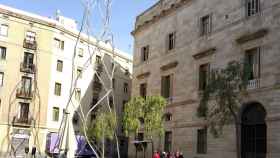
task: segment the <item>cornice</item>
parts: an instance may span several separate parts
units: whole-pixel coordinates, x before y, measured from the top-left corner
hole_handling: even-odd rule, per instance
[[[216,51],[216,47],[211,47],[213,48],[210,48],[203,50],[198,53],[193,55],[193,58],[197,60],[204,57],[214,54]]]
[[[241,36],[236,39],[236,41],[238,44],[242,44],[247,42],[253,40],[264,37],[264,36],[268,34],[268,29],[264,28],[260,29],[252,33],[248,33]]]
[[[150,72],[144,72],[146,73],[142,73],[136,76],[137,79],[142,79],[148,77],[150,74]]]
[[[154,15],[152,19],[146,21],[142,24],[137,26],[136,27],[130,34],[134,36],[135,34],[141,30],[142,30],[147,27],[157,22],[161,19],[168,16],[169,15],[173,13],[180,8],[187,4],[189,4],[187,3],[193,0],[181,0],[177,3],[172,4],[169,8],[165,9],[162,10],[158,15]],[[140,14],[140,16],[137,17],[137,19],[145,15],[142,15],[144,13]],[[153,6],[153,7],[159,4],[158,2],[157,4]],[[146,12],[150,11],[148,10],[149,11],[144,11]]]
[[[177,67],[178,63],[178,61],[174,61],[174,62],[169,63],[160,67],[161,70],[164,71]]]

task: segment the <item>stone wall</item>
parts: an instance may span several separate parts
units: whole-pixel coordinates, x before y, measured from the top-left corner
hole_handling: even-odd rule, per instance
[[[172,7],[172,10],[159,17],[152,19],[138,27],[133,31],[134,39],[134,72],[132,92],[133,97],[139,95],[139,85],[142,83],[147,83],[147,95],[159,95],[161,90],[161,76],[169,74],[174,74],[173,87],[173,99],[166,109],[166,112],[170,112],[173,116],[171,122],[166,123],[166,129],[173,132],[173,139],[172,146],[173,150],[179,149],[183,151],[186,157],[213,157],[222,158],[226,157],[231,158],[235,157],[235,134],[232,127],[227,127],[223,137],[218,139],[211,138],[210,133],[208,136],[208,150],[206,155],[196,155],[196,149],[197,129],[204,127],[202,121],[196,117],[196,111],[199,101],[198,80],[200,64],[211,63],[211,68],[220,67],[224,67],[229,61],[236,60],[243,60],[245,51],[251,48],[257,47],[261,47],[261,70],[260,87],[249,91],[249,97],[244,99],[244,103],[252,101],[256,101],[260,103],[265,107],[267,114],[268,138],[267,158],[275,158],[279,157],[280,150],[279,149],[280,141],[278,140],[280,127],[276,127],[280,120],[280,104],[279,100],[280,92],[279,88],[280,74],[279,68],[280,68],[279,40],[280,34],[280,2],[276,0],[261,0],[261,12],[251,17],[246,17],[245,6],[245,1],[241,0],[194,0],[186,2],[182,1],[171,1],[175,3],[181,3],[176,7]],[[207,14],[212,15],[212,31],[210,35],[204,36],[200,36],[199,31],[199,19]],[[166,42],[167,34],[176,31],[176,40],[175,49],[171,51],[167,51]],[[141,62],[141,47],[149,45],[150,53],[149,60],[145,62]],[[155,10],[147,11],[138,18],[136,24],[142,23],[143,19],[151,17]],[[163,71],[159,68],[174,62],[179,62],[176,66]],[[193,57],[208,51],[214,51],[198,59]],[[129,155],[134,158],[135,148],[130,146]],[[152,8],[160,8],[158,5]],[[162,11],[157,10],[158,14]],[[264,29],[265,33],[261,34]]]

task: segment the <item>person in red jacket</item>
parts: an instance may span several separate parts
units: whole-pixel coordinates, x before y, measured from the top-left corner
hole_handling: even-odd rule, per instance
[[[154,158],[160,158],[159,152],[157,151],[155,151],[153,157]]]

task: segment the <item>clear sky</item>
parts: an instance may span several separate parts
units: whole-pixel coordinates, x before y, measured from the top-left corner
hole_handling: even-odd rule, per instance
[[[111,24],[111,28],[114,34],[115,43],[116,47],[128,53],[132,53],[133,41],[133,37],[129,34],[133,29],[136,16],[154,4],[158,0],[113,0],[112,11]],[[83,0],[0,0],[0,3],[8,6],[27,11],[48,17],[53,17],[57,9],[61,10],[61,15],[75,19],[79,23],[82,19],[83,7],[81,1]],[[99,17],[97,10],[93,10],[93,16],[91,19],[94,32],[100,32],[100,21]]]

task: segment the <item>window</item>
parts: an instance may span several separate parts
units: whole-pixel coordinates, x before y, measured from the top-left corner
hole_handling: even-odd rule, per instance
[[[24,65],[28,68],[31,68],[32,64],[33,66],[34,54],[28,52],[24,52],[24,62],[23,60]]]
[[[208,75],[210,71],[210,64],[204,64],[200,66],[199,69],[199,90],[205,90],[207,85]]]
[[[136,140],[141,141],[145,140],[144,139],[144,133],[138,133],[136,137]]]
[[[166,113],[164,116],[165,121],[167,122],[172,120],[172,114],[170,113]]]
[[[128,83],[125,82],[124,85],[124,93],[128,93]]]
[[[140,141],[144,141],[144,133],[140,133],[140,132],[135,135],[135,140]],[[140,145],[136,145],[136,150],[138,151],[142,151],[143,150],[143,146],[139,144]]]
[[[19,116],[19,122],[22,123],[27,123],[28,122],[29,108],[29,104],[27,103],[20,103],[20,112],[18,118]]]
[[[147,61],[149,57],[149,46],[144,46],[146,47],[142,47],[141,52],[141,58],[142,62]]]
[[[164,151],[169,152],[172,150],[172,132],[168,131],[165,132],[164,147]]]
[[[0,86],[3,86],[4,76],[4,72],[0,72]]]
[[[115,89],[115,78],[113,78],[112,81],[112,88]]]
[[[126,111],[125,110],[125,105],[128,101],[127,100],[123,100],[123,103],[122,112]]]
[[[200,27],[200,32],[201,36],[208,35],[211,33],[212,29],[212,24],[211,19],[212,19],[211,15],[207,15],[203,17],[200,19],[201,26]]]
[[[21,92],[24,93],[24,94],[29,96],[31,94],[32,86],[32,78],[31,77],[27,77],[23,76],[22,78],[21,85]]]
[[[176,36],[175,32],[168,34],[168,50],[173,50],[175,47],[175,34]]]
[[[200,154],[206,154],[207,152],[207,128],[203,128],[205,129],[198,129],[197,132],[197,153]]]
[[[110,96],[109,99],[109,106],[112,108],[114,104],[114,101],[113,96]]]
[[[113,60],[111,64],[111,68],[112,70],[115,66],[115,64]]]
[[[57,60],[57,66],[56,70],[59,72],[62,72],[63,70],[63,61],[61,60]]]
[[[0,27],[0,36],[8,36],[8,25],[4,24],[1,24]]]
[[[246,51],[245,55],[245,59],[246,69],[248,69],[248,74],[249,72],[248,78],[249,76],[248,80],[252,80],[257,79],[260,77],[260,48],[258,47],[256,48],[254,48]]]
[[[53,107],[52,112],[52,120],[58,122],[59,120],[59,108],[57,107]]]
[[[54,46],[59,49],[64,50],[64,41],[60,40],[56,38],[54,40]]]
[[[146,98],[147,92],[147,85],[148,84],[144,83],[140,85],[140,96],[144,98]]]
[[[260,0],[246,0],[246,9],[247,17],[249,17],[256,14],[260,12]]]
[[[96,62],[97,64],[101,64],[102,63],[101,58],[102,57],[97,55],[96,58]]]
[[[77,88],[75,92],[75,99],[78,101],[80,101],[81,97],[81,89]]]
[[[26,42],[29,43],[34,43],[35,42],[36,34],[36,33],[31,31],[27,31],[25,37]]]
[[[82,68],[77,68],[77,76],[78,78],[82,78],[82,74],[83,76],[82,72],[83,72]]]
[[[83,57],[84,51],[82,48],[79,48],[78,52],[78,56],[81,57]]]
[[[57,83],[56,81],[55,86],[55,93],[54,91],[55,95],[60,96],[61,94],[61,83]]]
[[[125,70],[125,73],[124,74],[128,76],[129,76],[130,73],[127,67]]]
[[[169,76],[163,76],[161,80],[161,94],[163,97],[168,99],[172,97],[171,91],[172,91],[171,87],[172,83],[172,75],[167,75]]]
[[[6,58],[6,47],[1,47],[0,45],[0,56],[1,60],[5,60]]]

